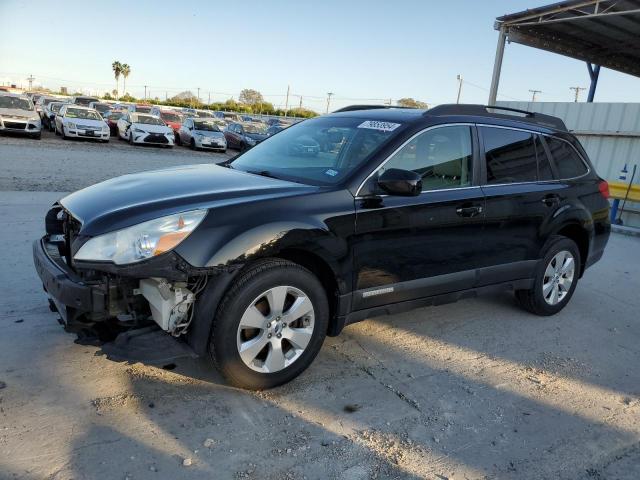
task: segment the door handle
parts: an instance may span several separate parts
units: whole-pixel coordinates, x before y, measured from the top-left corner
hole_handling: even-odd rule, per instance
[[[560,202],[560,198],[558,195],[554,194],[551,194],[547,195],[541,200],[546,206],[551,207],[559,204]]]
[[[481,213],[482,213],[482,206],[468,206],[464,207],[460,207],[456,208],[456,212],[459,216],[464,217],[473,217]]]

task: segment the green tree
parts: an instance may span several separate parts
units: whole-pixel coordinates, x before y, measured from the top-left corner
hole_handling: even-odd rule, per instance
[[[117,60],[112,63],[112,68],[116,82],[116,99],[118,98],[119,82],[119,78],[122,72],[122,64],[118,61]]]
[[[123,77],[123,93],[127,94],[126,93],[126,81],[131,71],[130,66],[127,64],[122,64],[121,67],[121,73]]]
[[[409,97],[407,98],[402,98],[398,100],[397,100],[396,104],[400,107],[415,108],[426,109],[428,108],[428,104],[424,102],[419,101]]]
[[[238,98],[240,103],[251,106],[252,107],[265,101],[261,93],[256,90],[252,89],[243,89],[240,93]]]

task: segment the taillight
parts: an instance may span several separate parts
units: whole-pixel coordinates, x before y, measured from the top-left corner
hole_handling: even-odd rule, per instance
[[[603,180],[598,183],[599,190],[602,196],[606,199],[608,199],[610,195],[609,193],[609,189],[608,182]]]

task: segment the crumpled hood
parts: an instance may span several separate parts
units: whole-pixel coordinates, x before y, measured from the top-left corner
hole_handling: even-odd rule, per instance
[[[209,209],[224,206],[240,204],[264,197],[272,198],[297,194],[317,189],[316,187],[265,177],[210,164],[204,164],[164,169],[121,176],[99,183],[73,193],[60,200],[60,204],[82,223],[81,234],[94,236],[123,228],[166,215],[197,209]]]

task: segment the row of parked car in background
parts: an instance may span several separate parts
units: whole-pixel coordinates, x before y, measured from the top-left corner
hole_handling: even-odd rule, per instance
[[[0,91],[0,132],[20,133],[39,139],[43,129],[51,131],[65,139],[76,138],[90,139],[107,143],[113,136],[134,145],[151,144],[170,148],[176,145],[183,145],[191,148],[224,152],[229,148],[244,151],[292,124],[292,119],[258,117],[238,113],[102,100],[88,96],[65,97],[35,93],[27,94],[17,94]]]

